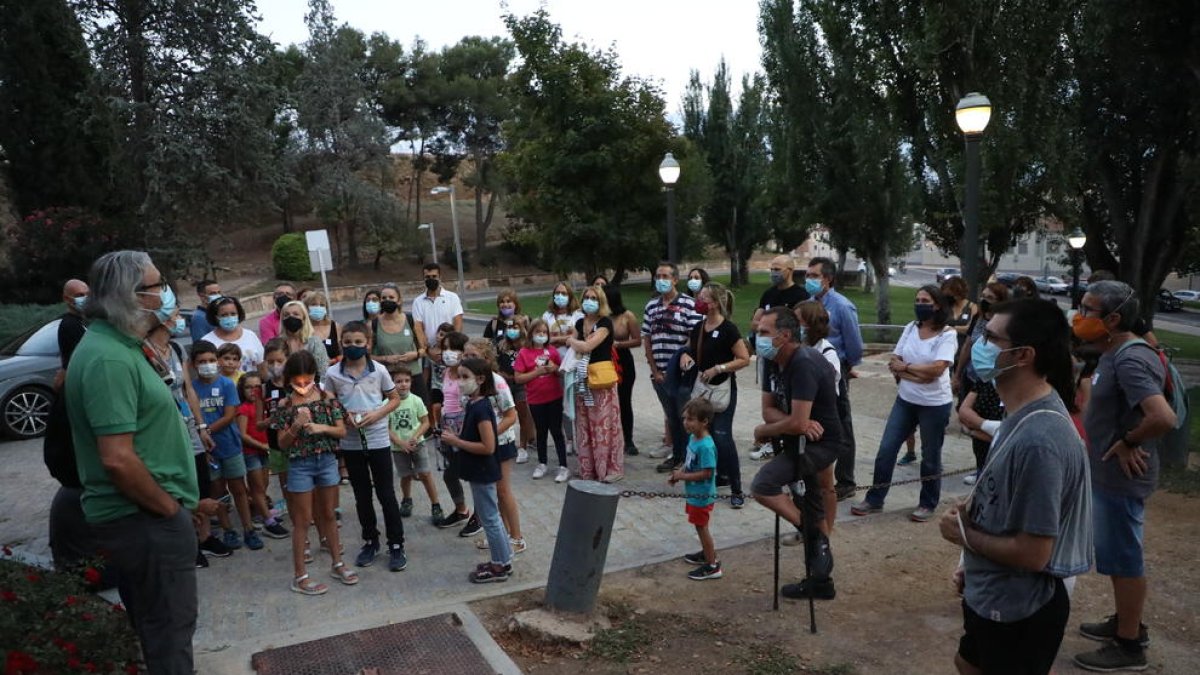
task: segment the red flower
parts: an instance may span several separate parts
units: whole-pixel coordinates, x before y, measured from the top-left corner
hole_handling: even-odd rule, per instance
[[[129,675],[138,675],[139,671],[137,665],[133,663],[128,663],[125,668],[125,672]]]
[[[120,603],[113,604],[113,611],[119,613],[126,611],[125,607]]]
[[[70,657],[67,662],[67,666],[72,669],[76,669],[80,667],[81,663],[78,658]]]
[[[97,672],[97,668],[93,662],[89,661],[83,664],[83,668],[89,672]]]
[[[78,653],[78,649],[74,643],[67,642],[62,645],[62,649],[69,654],[74,655]]]
[[[65,602],[66,606],[73,606],[79,603],[80,601],[78,597],[73,595],[68,595]]]
[[[86,612],[84,612],[81,616],[82,620],[87,621],[91,621],[94,619],[94,615],[90,613]]]
[[[36,672],[38,665],[32,656],[23,652],[13,650],[8,653],[6,660],[6,667],[5,671],[6,675],[19,675],[22,673],[31,673]]]
[[[84,570],[84,578],[87,583],[91,585],[98,585],[101,581],[101,573],[96,569],[89,566]]]
[[[7,590],[0,592],[0,599],[9,602],[17,602],[19,599],[17,595],[12,591]]]
[[[27,580],[35,583],[41,580],[41,577],[35,573],[32,572],[26,575]]]

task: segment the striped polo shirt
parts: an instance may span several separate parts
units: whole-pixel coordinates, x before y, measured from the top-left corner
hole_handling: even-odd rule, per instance
[[[671,358],[681,348],[687,344],[691,329],[705,318],[696,312],[693,298],[677,293],[670,303],[664,304],[662,296],[651,298],[645,307],[641,329],[642,334],[650,337],[653,358],[658,369],[665,370]]]

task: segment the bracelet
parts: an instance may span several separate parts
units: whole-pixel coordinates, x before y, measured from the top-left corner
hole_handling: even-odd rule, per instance
[[[209,426],[206,422],[201,424],[197,425],[197,429],[200,431],[205,431],[209,430]]]

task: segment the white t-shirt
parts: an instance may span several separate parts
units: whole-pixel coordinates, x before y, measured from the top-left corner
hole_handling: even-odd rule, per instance
[[[414,320],[422,323],[427,346],[436,342],[437,328],[443,323],[453,323],[454,318],[463,314],[464,310],[459,297],[454,293],[442,287],[438,295],[432,298],[426,293],[419,294],[412,302],[411,309]]]
[[[259,365],[264,359],[264,347],[257,334],[243,325],[241,336],[236,340],[232,341],[219,338],[215,331],[210,332],[202,338],[218,347],[231,342],[239,346],[242,353],[242,360],[240,368],[241,372],[256,372]]]
[[[542,319],[548,324],[550,336],[565,334],[574,336],[576,323],[585,316],[581,310],[576,310],[573,312],[556,314],[550,311],[543,312]],[[564,356],[567,350],[566,346],[558,346],[557,348],[560,358]]]
[[[921,339],[917,325],[914,321],[908,325],[893,351],[906,362],[915,365],[925,365],[940,361],[953,363],[957,350],[957,335],[953,327],[945,327],[941,333],[925,340]],[[930,383],[922,384],[901,379],[898,392],[900,398],[910,404],[925,406],[938,406],[951,403],[953,399],[950,384],[950,373],[947,367],[938,379]]]
[[[835,384],[835,389],[840,395],[841,375],[840,368],[841,362],[835,347],[826,339],[823,338],[812,346],[819,351],[822,355],[832,366],[836,375]]]

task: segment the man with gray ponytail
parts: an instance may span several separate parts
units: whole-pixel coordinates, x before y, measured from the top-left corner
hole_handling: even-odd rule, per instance
[[[168,320],[176,310],[175,295],[147,254],[136,250],[106,253],[93,264],[90,277],[91,295],[83,311],[92,320],[67,369],[65,394],[83,492],[82,507],[109,565],[119,574],[119,591],[140,640],[149,673],[193,673],[192,639],[197,617],[196,559],[197,547],[191,513],[214,515],[219,504],[211,499],[200,501],[189,435],[170,389],[143,351],[143,341],[152,329]]]

